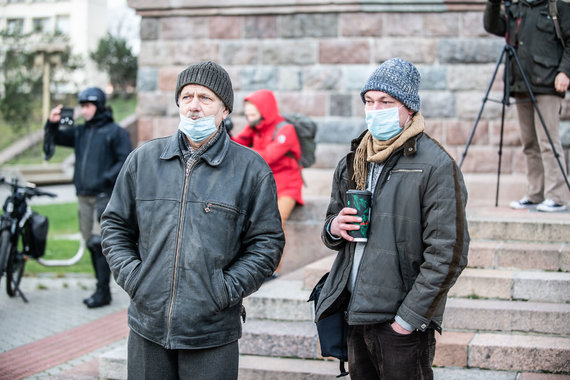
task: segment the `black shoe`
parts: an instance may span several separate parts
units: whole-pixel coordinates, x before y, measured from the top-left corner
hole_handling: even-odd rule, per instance
[[[96,308],[108,305],[111,303],[112,299],[110,293],[100,292],[98,292],[84,302],[86,304],[88,308]]]
[[[93,302],[94,296],[95,298],[96,293],[93,293],[90,297],[83,299],[83,303],[87,305],[89,303]]]

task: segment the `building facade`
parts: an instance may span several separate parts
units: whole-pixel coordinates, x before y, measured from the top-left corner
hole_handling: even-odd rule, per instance
[[[98,71],[95,64],[89,58],[89,53],[95,50],[99,40],[107,34],[107,0],[0,0],[0,30],[9,35],[35,33],[48,35],[61,34],[69,37],[69,43],[73,53],[81,56],[85,65],[83,70],[78,70],[73,73],[72,81],[80,87],[87,85],[96,85],[103,86],[107,83],[106,76]]]
[[[191,63],[211,58],[229,70],[236,95],[232,118],[237,130],[244,126],[242,100],[252,91],[266,87],[276,93],[281,112],[302,112],[314,118],[319,124],[316,166],[331,166],[346,151],[347,143],[364,129],[363,119],[364,113],[359,91],[373,69],[387,58],[400,57],[417,64],[422,77],[420,91],[427,132],[439,140],[459,162],[472,131],[473,137],[462,168],[464,172],[497,173],[499,140],[503,137],[501,168],[504,173],[523,173],[525,164],[521,153],[515,107],[506,107],[504,130],[501,134],[501,101],[503,97],[502,64],[492,84],[491,80],[505,40],[486,33],[483,27],[484,0],[426,0],[406,1],[372,0],[218,0],[128,0],[128,4],[142,17],[138,81],[138,142],[173,133],[179,122],[174,95],[177,74]],[[563,121],[570,119],[567,99],[563,103]],[[491,85],[489,99],[483,104],[483,96]],[[484,108],[480,121],[474,125],[480,108]]]

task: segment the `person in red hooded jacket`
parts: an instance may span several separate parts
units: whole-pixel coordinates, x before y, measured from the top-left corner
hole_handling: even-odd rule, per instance
[[[244,99],[244,111],[248,124],[240,133],[232,137],[234,141],[251,148],[261,155],[271,168],[274,176],[277,188],[278,206],[282,221],[284,232],[285,230],[285,223],[296,204],[303,205],[302,192],[303,180],[301,174],[301,167],[299,161],[301,157],[301,147],[293,125],[287,124],[278,128],[278,124],[286,121],[279,113],[276,99],[272,91],[265,89],[254,92]],[[279,266],[275,272],[279,273]]]

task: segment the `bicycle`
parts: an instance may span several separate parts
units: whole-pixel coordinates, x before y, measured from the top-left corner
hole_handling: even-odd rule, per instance
[[[45,246],[49,224],[47,218],[31,210],[28,201],[32,198],[38,196],[56,197],[56,194],[38,189],[33,184],[19,185],[17,179],[13,179],[9,182],[0,177],[0,183],[11,186],[11,193],[6,199],[3,206],[4,213],[0,216],[0,278],[6,272],[6,292],[11,297],[19,295],[25,302],[29,302],[19,287],[26,263],[30,258],[35,259],[44,266],[67,266],[72,265],[80,260],[83,254],[85,245],[81,238],[79,249],[73,258],[66,260],[46,260],[41,258],[45,251]]]

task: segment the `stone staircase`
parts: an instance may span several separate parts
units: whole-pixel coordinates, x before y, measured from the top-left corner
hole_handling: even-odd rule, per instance
[[[519,198],[524,190],[524,178],[512,175],[502,177],[499,207],[494,207],[496,175],[465,175],[469,191],[468,221],[472,241],[469,254],[469,265],[451,290],[444,319],[444,333],[438,336],[434,371],[436,379],[542,379],[555,380],[570,379],[570,212],[554,214],[512,210],[505,206],[507,201]],[[260,290],[243,301],[248,315],[240,342],[240,379],[331,379],[338,374],[338,361],[320,357],[312,306],[307,300],[311,289],[321,276],[328,271],[335,255],[320,243],[320,231],[328,202],[332,168],[305,169],[304,176],[308,186],[305,190],[306,205],[295,210],[287,224],[287,243],[281,277],[263,285]],[[126,378],[124,347],[99,357],[100,374],[102,378]]]

